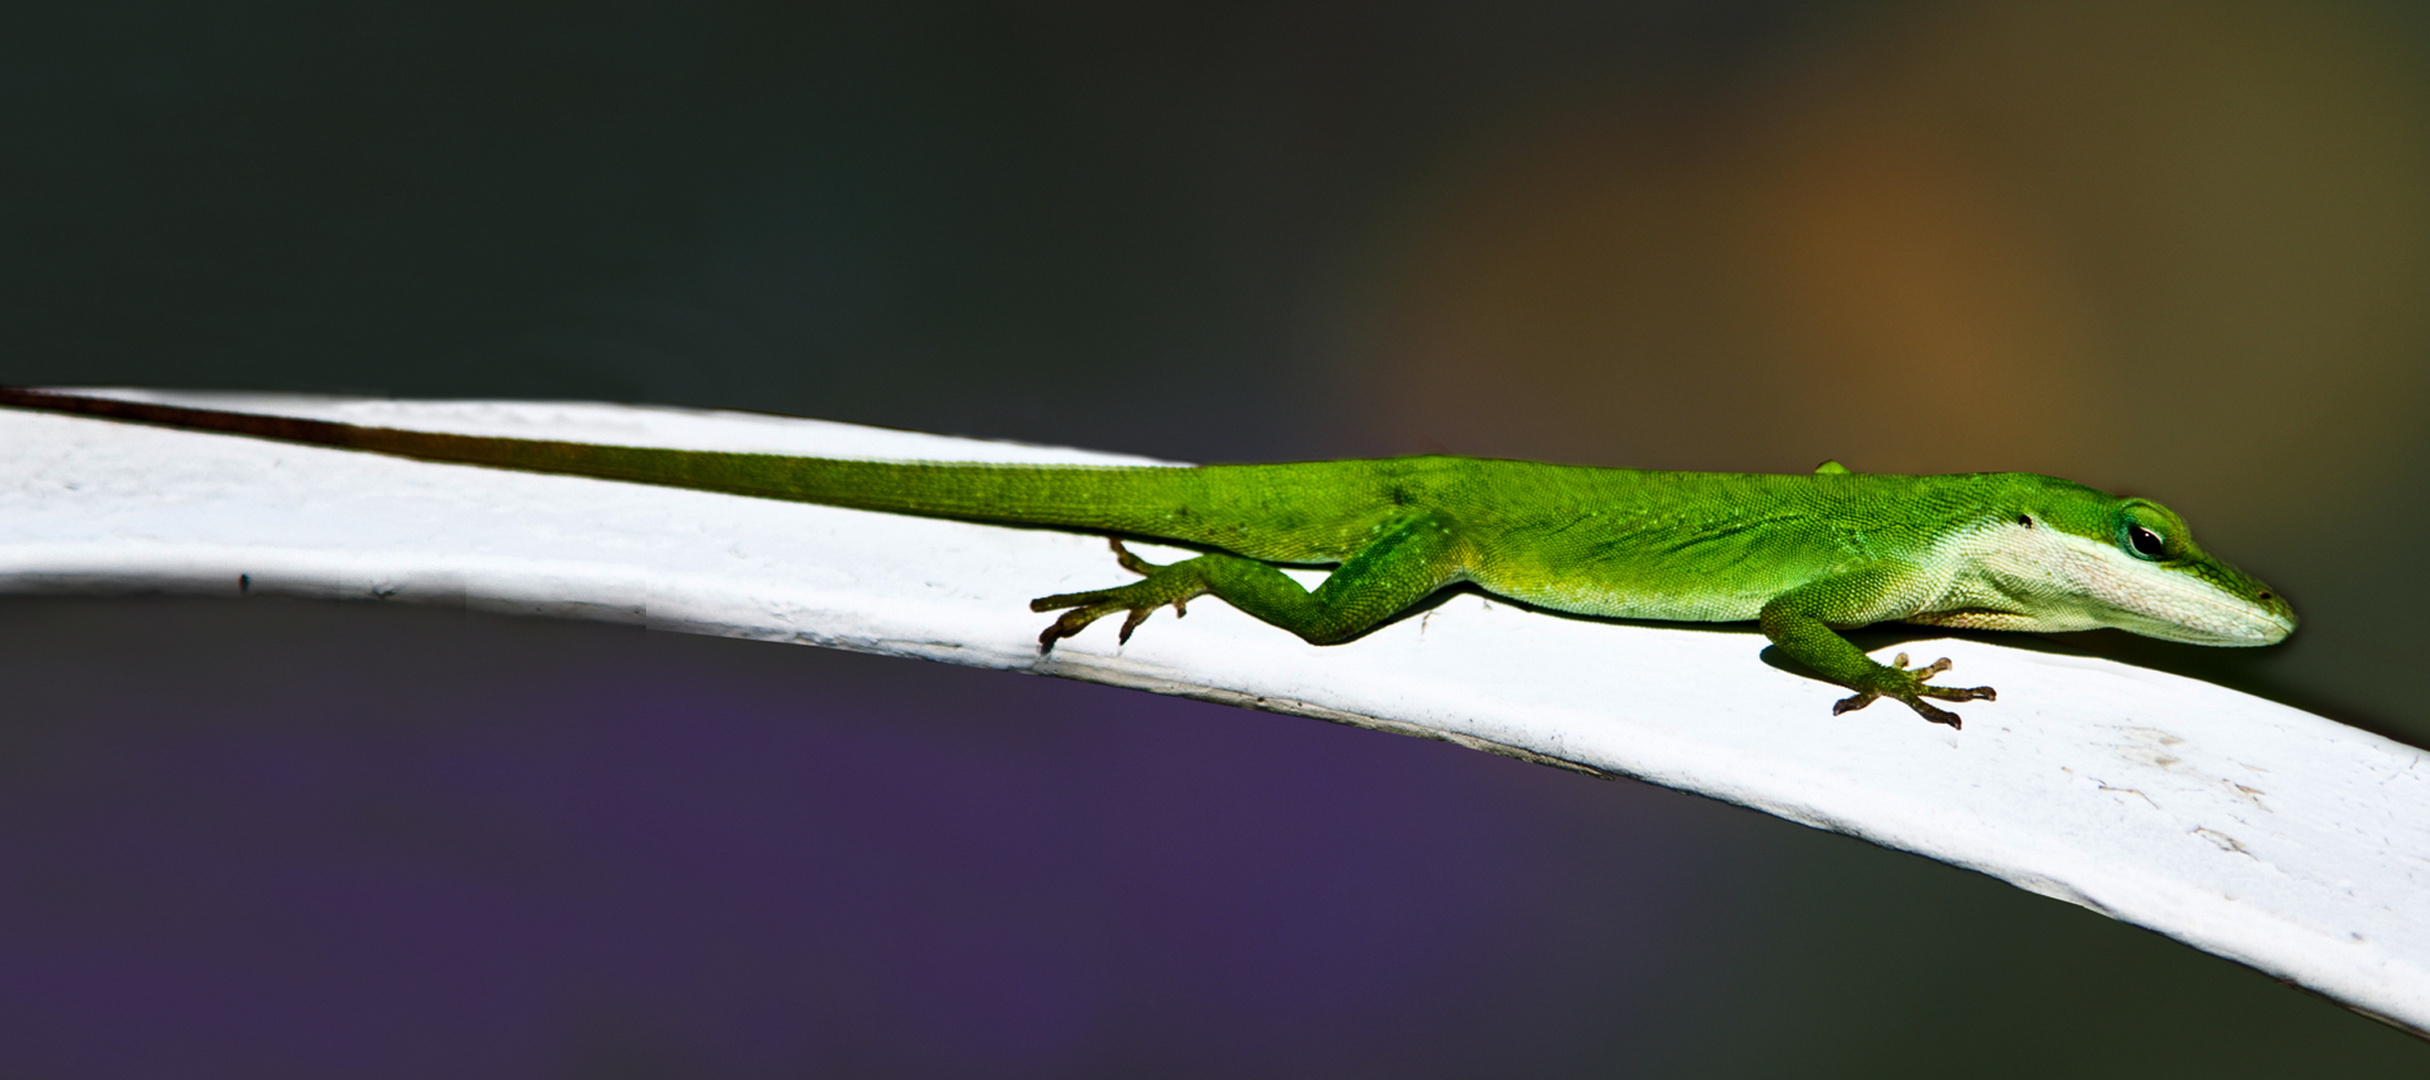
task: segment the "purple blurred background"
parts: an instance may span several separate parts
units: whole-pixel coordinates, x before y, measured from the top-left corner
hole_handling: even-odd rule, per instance
[[[1446,450],[1680,469],[2042,470],[2170,501],[2219,549],[2296,597],[2308,623],[2287,647],[2238,653],[2075,634],[2069,644],[2236,685],[2422,743],[2430,728],[2406,673],[2424,649],[2430,446],[2430,19],[2400,3],[1246,5],[1199,13],[1105,5],[189,4],[110,1],[0,12],[0,381],[617,400],[722,406],[1214,461]],[[2420,1075],[2429,1047],[2224,961],[1974,875],[1701,800],[1380,734],[1091,686],[792,648],[391,606],[139,598],[0,602],[0,1076],[1369,1076]]]

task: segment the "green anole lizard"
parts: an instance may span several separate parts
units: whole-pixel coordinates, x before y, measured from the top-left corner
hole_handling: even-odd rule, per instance
[[[1961,719],[1925,700],[1992,700],[1994,690],[1930,685],[1950,662],[1877,664],[1838,631],[1886,621],[1996,630],[2066,631],[2108,627],[2195,644],[2253,646],[2282,641],[2297,625],[2290,605],[2264,584],[2197,547],[2180,517],[2159,505],[2036,474],[1881,475],[1853,473],[1833,463],[1800,475],[1644,471],[1438,456],[1277,464],[1119,467],[868,461],[620,446],[432,433],[0,388],[0,404],[453,463],[607,479],[933,517],[1108,533],[1119,564],[1143,579],[1109,588],[1038,598],[1032,610],[1064,612],[1039,636],[1042,651],[1112,612],[1124,612],[1122,642],[1155,610],[1207,594],[1319,646],[1350,641],[1442,588],[1461,582],[1545,608],[1594,616],[1681,621],[1755,621],[1788,658],[1855,693],[1832,708],[1838,714],[1890,697],[1953,729]],[[1160,566],[1123,549],[1124,536],[1180,542],[1207,553]],[[1313,593],[1278,569],[1280,565],[1335,567]]]

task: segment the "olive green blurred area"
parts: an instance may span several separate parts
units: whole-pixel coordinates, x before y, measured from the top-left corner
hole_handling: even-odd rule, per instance
[[[2295,598],[2303,629],[2271,650],[2203,650],[2094,633],[2057,643],[2234,685],[2422,745],[2430,722],[2415,673],[2430,641],[2430,17],[2405,3],[1550,3],[1255,5],[1188,11],[1105,4],[766,5],[68,6],[0,15],[0,382],[617,400],[736,408],[1215,461],[1443,452],[1672,469],[2047,472],[2170,504],[2208,547]],[[2430,1046],[2157,936],[1957,870],[1713,807],[1695,836],[1745,863],[1744,933],[1676,993],[1698,1004],[1656,1075],[2421,1075]],[[1897,724],[1879,709],[1832,722]]]

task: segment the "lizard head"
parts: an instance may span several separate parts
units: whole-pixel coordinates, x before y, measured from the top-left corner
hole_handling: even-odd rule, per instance
[[[2105,506],[2083,507],[2093,513],[2053,514],[2051,533],[2063,533],[2052,567],[2098,623],[2165,640],[2219,646],[2257,646],[2278,643],[2293,631],[2298,621],[2287,601],[2263,582],[2211,555],[2195,543],[2182,518],[2162,505],[2142,498],[2103,499]]]

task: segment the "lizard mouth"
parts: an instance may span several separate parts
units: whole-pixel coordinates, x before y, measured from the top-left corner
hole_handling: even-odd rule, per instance
[[[2299,622],[2285,605],[2264,606],[2204,583],[2194,583],[2192,587],[2166,590],[2165,603],[2151,606],[2157,610],[2129,610],[2134,619],[2127,628],[2145,636],[2193,644],[2255,647],[2275,644],[2289,637]]]

